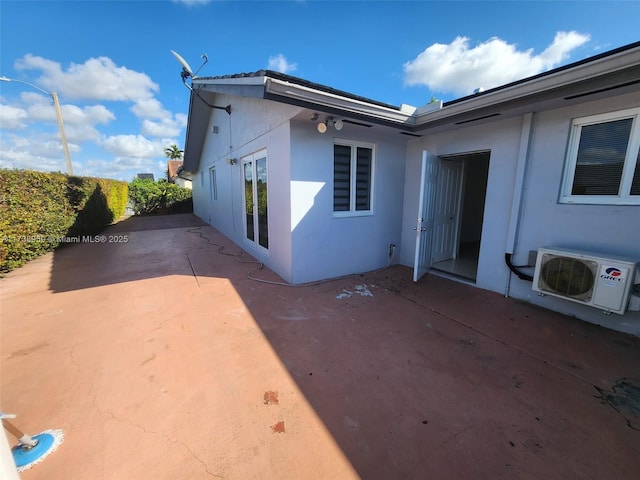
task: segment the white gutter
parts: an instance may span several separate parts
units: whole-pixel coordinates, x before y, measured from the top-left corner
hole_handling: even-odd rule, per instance
[[[349,113],[367,116],[371,118],[399,124],[399,126],[413,124],[413,117],[412,113],[379,105],[327,92],[320,91],[312,88],[272,78],[268,78],[265,85],[265,93],[281,96],[321,106],[339,109]]]
[[[266,80],[266,76],[248,76],[244,77],[215,78],[205,77],[197,77],[193,78],[193,84],[204,85],[227,85],[256,86],[263,85]]]

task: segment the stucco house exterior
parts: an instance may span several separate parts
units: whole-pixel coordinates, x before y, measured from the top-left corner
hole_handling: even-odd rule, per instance
[[[427,271],[640,336],[639,294],[634,296],[633,284],[640,284],[636,263],[640,255],[640,41],[530,78],[451,101],[430,103],[420,107],[390,105],[270,70],[246,74],[193,78],[183,168],[193,174],[194,212],[293,285],[401,264],[413,268],[416,282]],[[619,310],[553,294],[539,295],[537,252],[545,246],[592,254],[599,258],[622,257],[622,270],[602,284],[624,281],[626,290]],[[613,292],[602,287],[600,294]]]
[[[188,189],[192,189],[192,182],[191,173],[184,171],[183,164],[183,160],[167,160],[167,178],[169,182]]]

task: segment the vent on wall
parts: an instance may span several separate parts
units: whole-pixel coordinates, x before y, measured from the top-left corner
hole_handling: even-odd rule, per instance
[[[479,117],[474,118],[457,122],[454,123],[457,125],[459,125],[473,122],[485,119],[494,117],[502,115],[499,113],[493,113],[495,114],[490,114]]]
[[[640,83],[640,80],[634,80],[632,81],[613,86],[599,89],[591,91],[564,97],[565,100],[569,100],[586,96],[588,96],[616,89]]]
[[[622,314],[626,311],[630,292],[636,269],[636,261],[628,259],[594,254],[559,248],[540,248],[538,252],[533,283],[533,290],[543,295],[549,295],[602,309],[607,313],[615,313]]]
[[[346,123],[363,127],[367,128],[371,128],[373,126],[370,124],[368,124],[355,121],[346,119],[345,120],[344,118],[343,123]]]

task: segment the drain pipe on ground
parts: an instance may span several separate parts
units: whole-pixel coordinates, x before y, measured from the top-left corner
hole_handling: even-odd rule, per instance
[[[512,274],[513,272],[522,280],[532,281],[533,277],[521,272],[512,264],[511,259],[516,249],[519,226],[520,223],[524,189],[532,130],[533,118],[533,112],[524,114],[523,119],[514,186],[511,209],[507,233],[507,237],[505,255],[505,262],[509,268],[509,272],[505,289],[505,297],[509,297]]]

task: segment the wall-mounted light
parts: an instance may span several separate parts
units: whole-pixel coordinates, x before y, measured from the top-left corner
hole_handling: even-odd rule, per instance
[[[237,159],[235,158],[227,158],[227,160],[226,160],[229,165],[233,165],[237,164]]]
[[[332,126],[338,131],[342,130],[344,124],[342,120],[339,119],[334,121],[333,117],[328,117],[325,121],[318,124],[317,129],[319,133],[323,134],[327,132],[329,126]]]

